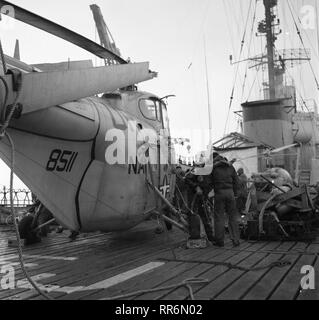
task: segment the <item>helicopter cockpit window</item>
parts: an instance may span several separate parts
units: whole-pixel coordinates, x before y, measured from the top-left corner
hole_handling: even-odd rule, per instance
[[[154,100],[146,99],[142,99],[139,103],[140,110],[144,117],[147,119],[155,121],[161,121],[160,112],[158,105]]]

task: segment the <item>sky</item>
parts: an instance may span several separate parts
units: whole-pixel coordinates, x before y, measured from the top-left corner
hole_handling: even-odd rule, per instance
[[[139,85],[139,89],[151,92],[160,97],[173,94],[177,97],[169,99],[168,109],[173,137],[191,137],[193,152],[205,150],[208,143],[208,91],[212,117],[212,139],[217,140],[226,133],[239,130],[238,117],[232,112],[240,110],[240,103],[249,100],[261,98],[261,84],[263,80],[263,73],[259,72],[257,78],[255,70],[248,70],[245,82],[246,64],[240,64],[238,68],[230,64],[230,55],[237,61],[257,54],[264,50],[264,40],[260,37],[255,37],[257,22],[263,15],[262,1],[257,1],[256,19],[254,19],[255,0],[75,0],[63,1],[23,0],[14,0],[15,4],[34,12],[98,42],[93,18],[89,5],[95,3],[100,6],[106,22],[124,58],[129,58],[134,62],[150,61],[150,69],[159,72],[158,78]],[[64,41],[20,22],[15,22],[13,27],[3,32],[0,21],[0,37],[6,54],[13,55],[15,40],[20,39],[21,60],[27,63],[57,62],[70,60],[92,59],[95,65],[102,65],[102,61],[91,54]],[[298,38],[286,2],[279,9],[283,32],[278,38],[278,48],[301,47],[300,40]],[[313,75],[308,65],[292,68],[289,72],[301,84],[299,93],[304,97],[317,100],[318,93],[315,87]],[[313,52],[313,65],[317,78],[318,64],[317,35],[315,27],[302,31],[305,43]],[[302,9],[307,5],[314,6],[315,0],[290,0],[296,15],[303,17]],[[0,162],[0,186],[9,184],[9,171],[4,164]],[[246,33],[242,54],[239,54],[245,28]],[[229,111],[230,97],[234,85],[233,103]],[[16,187],[23,186],[16,178]],[[207,69],[204,64],[206,53]],[[206,80],[206,69],[208,76]]]

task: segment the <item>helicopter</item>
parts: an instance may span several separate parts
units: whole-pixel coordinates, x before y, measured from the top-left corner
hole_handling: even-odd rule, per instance
[[[4,72],[1,76],[0,87],[0,99],[1,125],[7,124],[6,132],[10,135],[14,144],[15,154],[14,173],[29,187],[39,200],[53,215],[57,223],[70,230],[85,232],[110,232],[127,230],[137,225],[149,217],[158,207],[158,198],[147,182],[151,181],[165,198],[169,198],[174,188],[174,159],[166,103],[154,94],[138,91],[135,84],[155,78],[158,74],[149,69],[149,63],[130,63],[112,51],[66,28],[7,1],[0,1],[0,7],[14,12],[14,18],[63,39],[104,59],[111,59],[114,64],[102,67],[94,67],[70,62],[67,69],[41,70],[41,66],[31,66],[19,60],[6,56],[2,60]],[[9,167],[12,163],[10,142],[6,136],[1,136],[0,141],[0,157]],[[16,107],[11,117],[8,121],[12,106]],[[0,10],[5,15],[7,10]]]

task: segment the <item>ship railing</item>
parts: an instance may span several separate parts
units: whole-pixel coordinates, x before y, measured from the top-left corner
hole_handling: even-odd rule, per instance
[[[13,192],[13,206],[16,208],[25,208],[33,204],[32,193],[30,190],[24,189],[14,189]],[[4,187],[0,192],[0,206],[6,207],[10,207],[11,206],[10,195],[10,189],[8,189]]]

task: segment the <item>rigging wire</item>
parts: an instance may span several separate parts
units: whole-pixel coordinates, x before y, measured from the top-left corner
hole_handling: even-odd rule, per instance
[[[15,158],[15,146],[13,140],[7,130],[8,127],[17,105],[21,92],[22,84],[19,88],[13,103],[9,108],[7,105],[7,99],[9,94],[8,90],[8,86],[4,77],[0,76],[1,81],[5,84],[5,104],[2,105],[3,115],[0,120],[0,140],[6,137],[8,141],[11,148],[10,171],[10,191],[9,189],[10,197],[10,209],[15,229],[16,236],[18,243],[18,254],[21,268],[26,278],[34,289],[41,295],[47,299],[51,301],[52,297],[40,290],[38,286],[33,280],[25,268],[23,255],[21,241],[16,218],[14,207],[14,198],[13,194]],[[0,57],[5,73],[7,72],[6,63],[4,55],[2,48],[1,39],[0,41]],[[9,110],[8,115],[6,115],[6,110]]]
[[[14,225],[16,235],[18,242],[18,252],[20,263],[21,268],[26,278],[33,288],[42,296],[46,299],[49,300],[53,300],[53,298],[41,290],[31,277],[25,268],[23,255],[20,235],[19,232],[16,216],[14,211],[13,202],[14,202],[13,197],[13,181],[14,177],[15,155],[15,150],[14,143],[9,133],[5,132],[5,135],[7,138],[11,147],[11,151],[10,172],[10,207]]]
[[[303,98],[302,93],[297,89],[299,88],[295,87],[296,92],[301,100],[302,104],[301,103],[301,108],[303,112],[307,111],[311,116],[312,113],[309,108],[307,104],[305,99]],[[300,125],[304,133],[306,130],[305,126],[301,120],[300,122],[299,120],[298,125]],[[293,82],[293,77],[287,68],[285,68],[285,71],[288,75]],[[316,129],[313,122],[311,122],[311,124],[313,128],[314,131],[316,131]],[[276,47],[275,46],[275,50],[278,54],[278,51]],[[297,105],[296,108],[297,109]],[[299,110],[295,110],[297,111]]]
[[[257,92],[257,96],[258,98],[260,96],[260,92],[262,92],[262,87],[260,82],[260,78],[257,73],[257,89],[256,87]],[[254,44],[254,56],[258,55],[257,54],[257,52],[255,42]],[[259,73],[260,69],[261,68],[257,68],[256,72]]]
[[[307,59],[310,59],[310,58],[308,55],[306,47],[302,36],[299,28],[297,24],[296,20],[294,16],[290,2],[290,0],[287,0],[288,6],[291,14],[294,21],[294,24],[298,35],[305,51],[305,52]],[[317,88],[319,91],[319,83],[316,74],[312,65],[311,61],[309,60],[309,65],[311,69],[312,73],[314,77],[315,83],[316,81]]]
[[[258,73],[261,67],[262,66],[258,66],[256,72],[255,77],[249,92],[247,99],[248,102],[249,100],[251,95],[257,79],[258,79]]]
[[[235,21],[236,26],[237,36],[238,39],[241,38],[242,30],[241,31],[241,26],[239,22],[239,20],[245,21],[244,20],[244,18],[240,19],[236,14],[237,10],[234,10],[234,4],[229,4],[228,0],[225,0],[228,5],[229,9],[227,10],[232,13],[234,19],[232,20]],[[241,5],[241,1],[235,0],[236,3],[240,3]]]
[[[194,40],[194,45],[190,61],[185,68],[184,68],[173,86],[173,92],[176,91],[179,86],[184,83],[185,79],[185,75],[188,71],[192,69],[193,63],[194,58],[196,53],[199,46],[199,42],[201,41],[201,37],[207,20],[208,15],[211,5],[211,0],[207,0],[206,5],[204,9],[201,21],[202,21],[200,25],[198,34]]]
[[[21,241],[13,205],[14,200],[13,191],[13,185],[15,162],[15,148],[13,140],[9,134],[6,130],[16,108],[17,103],[21,92],[21,87],[12,105],[8,115],[5,121],[2,124],[1,122],[0,137],[1,140],[4,136],[8,139],[11,149],[10,170],[10,187],[9,191],[10,195],[10,204],[11,216],[12,216],[15,229],[16,236],[18,243],[18,252],[20,264],[22,271],[26,278],[34,289],[41,295],[47,299],[51,300],[52,298],[41,290],[38,286],[33,280],[25,268],[23,255]],[[3,109],[7,109],[7,105],[3,105]],[[5,83],[5,78],[1,80]]]
[[[257,82],[258,88],[256,88],[257,92],[257,97],[259,97],[259,93],[262,91],[261,86],[260,80],[258,76],[257,78]],[[254,53],[253,51],[254,54],[253,55],[254,57],[257,56],[257,50],[255,41],[252,42],[253,44]],[[263,52],[262,43],[261,41],[261,48],[260,52]],[[257,6],[258,0],[256,0],[256,14],[257,12]],[[258,68],[257,70],[257,74],[259,72],[260,68]],[[242,102],[244,98],[242,96]],[[260,37],[261,39],[262,41],[262,37]],[[256,20],[256,17],[255,18]]]
[[[254,30],[256,18],[257,8],[257,4],[258,0],[255,0],[254,14],[252,23],[251,28],[250,40],[249,41],[248,50],[247,55],[249,59],[250,55],[250,54],[253,37]],[[247,62],[244,78],[244,82],[242,88],[242,94],[241,101],[243,101],[244,94],[245,90],[247,77],[248,71],[248,64]]]
[[[248,21],[250,20],[248,16],[245,21],[243,2],[243,1],[232,0],[236,2],[234,3],[239,3],[239,10],[234,10],[234,5],[231,5],[230,10],[230,12],[233,12],[233,16],[237,19],[237,38],[240,39],[242,38],[242,33],[243,35],[244,31],[248,29]],[[240,67],[239,69],[238,78],[238,82],[240,86],[243,86],[244,80]],[[239,24],[238,19],[240,22],[244,22],[241,24]],[[250,10],[249,12],[249,17],[250,15]],[[238,14],[235,13],[238,12]],[[246,20],[246,24],[245,22]]]
[[[236,48],[232,30],[231,25],[231,21],[235,21],[237,34],[236,38],[241,38],[241,30],[237,15],[234,12],[233,7],[232,5],[230,9],[227,8],[227,0],[223,0],[224,8],[224,12],[226,17],[227,25],[229,31],[232,44],[232,49],[234,54],[236,52]],[[238,75],[240,83],[244,82],[243,81],[241,73],[239,71],[239,75]],[[233,19],[231,19],[228,13],[228,12],[232,12],[233,14]]]
[[[297,87],[294,87],[296,91],[296,92],[301,100],[302,104],[301,105],[302,111],[305,111],[305,108],[311,115],[311,113],[305,100],[302,95],[302,94]],[[291,80],[293,83],[294,79],[292,75],[289,71],[288,68],[284,67],[285,69],[286,74],[288,74],[288,76]],[[302,121],[298,121],[298,125],[300,125],[304,133],[306,130],[305,126]],[[279,55],[279,52],[275,45],[274,48],[275,52]],[[296,106],[296,112],[297,110],[297,104]],[[313,127],[313,122],[312,125]]]
[[[226,5],[226,0],[223,0],[223,5],[224,11],[226,18],[228,31],[231,41],[232,49],[234,53],[235,51],[235,45],[234,38],[232,32],[232,30],[230,26],[230,19],[228,13],[228,11]]]
[[[238,62],[235,74],[235,76],[231,93],[230,101],[229,103],[227,116],[224,131],[224,135],[225,135],[227,130],[230,114],[230,113],[234,98],[235,88],[237,82],[237,78],[238,78],[240,64]],[[244,31],[241,43],[240,51],[238,61],[240,61],[242,55],[246,37],[248,23],[251,9],[253,0],[250,0],[250,2],[247,15]]]
[[[319,16],[318,1],[315,1],[315,10],[316,22],[316,26],[317,42],[317,53],[319,56]]]
[[[310,38],[307,32],[305,32],[305,34],[311,47],[312,48],[314,53],[315,53],[315,55],[319,62],[319,56],[316,49],[315,48],[313,44],[313,42]],[[292,9],[296,16],[300,25],[301,26],[302,26],[302,22],[297,12],[297,11],[293,5],[288,1],[288,6],[292,6],[289,8]],[[302,4],[303,7],[304,3],[304,1]],[[317,0],[316,0],[316,4],[317,2]]]

